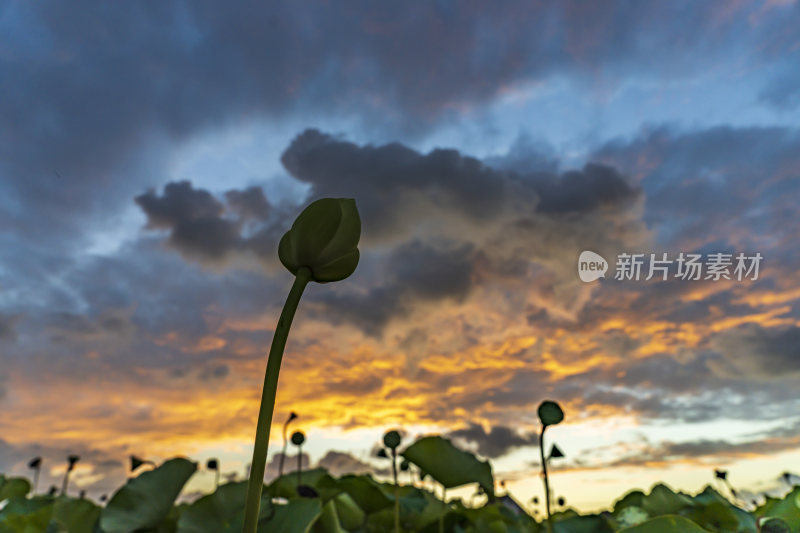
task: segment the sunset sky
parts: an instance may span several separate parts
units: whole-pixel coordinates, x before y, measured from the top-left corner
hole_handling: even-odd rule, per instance
[[[342,282],[308,286],[295,319],[281,370],[270,460],[281,447],[280,427],[291,410],[300,414],[293,427],[306,432],[308,461],[341,472],[385,471],[387,462],[372,456],[385,430],[402,427],[406,443],[423,434],[438,433],[492,461],[496,477],[523,503],[541,494],[536,407],[544,398],[559,401],[567,418],[547,432],[567,456],[553,465],[553,491],[579,510],[601,509],[632,488],[648,489],[659,480],[693,493],[713,481],[713,468],[727,468],[732,485],[756,492],[778,486],[782,471],[800,472],[800,6],[795,0],[553,2],[507,2],[489,7],[477,2],[261,2],[230,8],[216,2],[86,3],[76,2],[4,2],[0,7],[0,472],[28,476],[27,461],[38,454],[45,459],[39,490],[60,482],[69,452],[82,456],[70,485],[97,498],[125,482],[129,453],[158,461],[180,454],[201,461],[218,456],[224,473],[243,475],[250,460],[261,389],[273,328],[293,278],[277,259],[277,242],[303,207],[317,197],[355,197],[363,223],[357,272]],[[762,254],[758,280],[613,279],[617,253],[681,254]],[[593,250],[612,263],[604,279],[584,284],[577,274],[578,255]],[[214,476],[201,470],[186,487],[188,493],[212,489]]]

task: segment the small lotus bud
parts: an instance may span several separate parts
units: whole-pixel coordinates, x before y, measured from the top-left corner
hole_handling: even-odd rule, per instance
[[[280,240],[278,252],[281,263],[295,276],[301,267],[307,267],[311,272],[311,279],[320,283],[338,281],[346,278],[354,272],[359,260],[358,244],[361,230],[361,223],[354,199],[334,198],[323,198],[312,203],[302,211],[289,229]]]
[[[69,455],[68,458],[68,471],[72,471],[74,468],[75,464],[79,461],[80,457],[76,455]]]
[[[376,456],[376,457],[381,458],[388,458],[389,456],[384,448],[381,448],[377,451]]]
[[[40,457],[36,457],[32,459],[31,459],[28,464],[28,468],[35,469],[41,468],[40,467],[42,462],[42,458]]]
[[[290,422],[298,418],[298,416],[295,412],[291,411],[286,423],[288,424]]]
[[[291,436],[291,441],[294,445],[299,446],[303,444],[305,440],[305,435],[300,431],[296,431],[298,432],[294,432]]]
[[[714,474],[715,472],[715,477],[724,481],[727,477],[727,471],[726,471],[715,469]]]
[[[407,460],[403,460],[400,464],[400,470],[405,472],[409,470],[410,468],[410,464]]]
[[[207,461],[207,465],[206,466],[208,470],[218,470],[219,466],[218,464],[218,460],[212,458]]]
[[[384,445],[389,448],[393,450],[399,446],[401,442],[401,437],[398,431],[393,430],[386,433],[383,438]]]
[[[542,402],[538,408],[538,415],[544,427],[558,424],[563,420],[564,414],[560,406],[555,402],[547,400]]]
[[[566,501],[564,497],[559,497],[557,501],[558,505],[559,506],[563,507],[564,506]]]

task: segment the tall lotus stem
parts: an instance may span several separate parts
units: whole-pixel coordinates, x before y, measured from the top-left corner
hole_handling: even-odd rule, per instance
[[[206,465],[207,469],[215,471],[215,492],[219,488],[220,468],[218,459],[212,458],[208,460]]]
[[[383,440],[385,446],[391,450],[392,469],[394,484],[394,519],[395,533],[400,533],[399,518],[399,491],[397,467],[397,449],[401,442],[401,437],[398,431],[393,430],[385,433]]]
[[[33,494],[35,495],[38,484],[39,477],[41,469],[42,457],[36,457],[30,461],[29,460],[28,467],[34,470],[34,475]]]
[[[74,469],[75,465],[79,460],[79,456],[75,455],[68,455],[68,466],[64,478],[61,491],[62,496],[66,494],[70,472]]]
[[[282,452],[279,459],[279,470],[278,477],[281,477],[283,473],[285,457],[287,452],[288,443],[287,438],[287,432],[289,424],[299,416],[295,412],[291,412],[289,416],[283,426],[282,434],[283,440],[283,447]]]
[[[539,440],[540,454],[543,473],[547,517],[546,522],[546,526],[549,533],[552,533],[551,512],[551,498],[547,468],[547,464],[544,453],[544,436],[546,428],[551,425],[555,425],[561,422],[564,417],[563,411],[557,403],[552,401],[546,400],[539,405],[538,410],[538,415],[542,424]]]
[[[274,333],[266,370],[258,419],[246,501],[243,533],[256,533],[267,457],[270,431],[281,363],[291,323],[306,285],[311,281],[324,283],[342,280],[352,274],[358,263],[359,257],[358,242],[360,238],[361,224],[354,199],[325,198],[313,202],[303,210],[279,242],[278,255],[281,262],[295,277]]]
[[[305,440],[305,435],[300,431],[292,433],[291,440],[294,445],[298,447],[297,462],[297,484],[298,488],[301,484],[302,464],[302,446]]]

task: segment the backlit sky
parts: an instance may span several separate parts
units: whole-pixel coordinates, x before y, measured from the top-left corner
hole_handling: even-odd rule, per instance
[[[733,485],[756,491],[773,487],[780,472],[800,470],[800,225],[800,3],[787,0],[705,2],[603,1],[508,2],[489,7],[477,2],[264,2],[225,8],[218,2],[103,3],[7,2],[0,5],[0,471],[24,475],[31,456],[45,457],[40,490],[61,479],[67,453],[82,455],[71,485],[97,497],[124,482],[129,453],[159,461],[180,453],[198,460],[219,457],[223,473],[243,473],[250,458],[267,350],[292,277],[277,261],[277,241],[305,204],[324,196],[356,198],[363,222],[360,265],[347,281],[307,288],[291,332],[281,374],[270,460],[280,446],[280,425],[292,409],[308,438],[308,461],[340,472],[386,468],[370,454],[386,429],[404,428],[407,442],[425,433],[442,433],[492,461],[495,473],[521,502],[539,494],[536,406],[545,398],[561,402],[567,419],[547,432],[566,454],[552,476],[554,491],[580,510],[600,509],[631,488],[648,488],[659,480],[691,492],[712,481],[714,467],[727,469]],[[762,253],[758,280],[614,280],[614,263],[619,253]],[[577,276],[577,257],[583,249],[598,252],[613,264],[605,279],[585,284]],[[186,491],[209,490],[214,476],[201,471]]]

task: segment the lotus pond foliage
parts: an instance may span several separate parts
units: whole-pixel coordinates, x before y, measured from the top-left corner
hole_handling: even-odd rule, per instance
[[[696,495],[677,492],[663,484],[654,485],[648,493],[636,489],[619,498],[607,512],[582,515],[566,506],[562,495],[550,517],[538,520],[506,493],[495,492],[496,482],[490,464],[440,436],[425,436],[405,447],[398,441],[399,433],[383,439],[397,461],[401,456],[409,469],[417,469],[437,487],[414,479],[405,484],[393,468],[391,479],[384,482],[370,474],[334,476],[322,468],[286,473],[263,486],[256,531],[260,533],[476,533],[536,533],[551,530],[555,533],[693,533],[712,532],[739,533],[800,532],[800,485],[793,486],[783,498],[770,498],[750,512],[723,496],[710,485]],[[239,533],[243,526],[247,480],[222,483],[214,491],[191,502],[175,503],[184,486],[200,470],[200,464],[185,458],[173,458],[128,480],[104,505],[87,498],[63,494],[36,494],[29,479],[0,475],[0,533]],[[443,500],[446,489],[472,486],[483,495],[479,504],[457,498]],[[218,470],[219,464],[206,465],[206,470]]]

